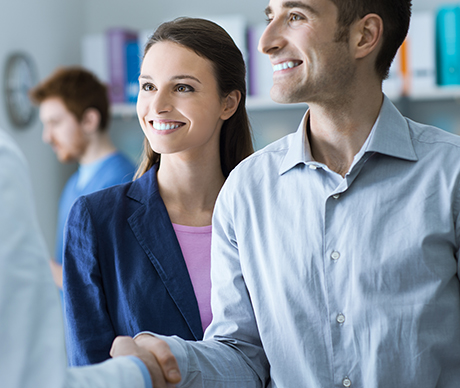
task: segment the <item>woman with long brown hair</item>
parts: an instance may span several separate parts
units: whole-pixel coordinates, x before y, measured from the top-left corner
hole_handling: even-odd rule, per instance
[[[212,318],[210,306],[210,263],[211,219],[215,201],[227,176],[236,165],[253,151],[251,133],[245,106],[246,93],[245,68],[242,54],[228,34],[215,23],[203,19],[181,18],[161,25],[147,43],[141,68],[137,113],[145,138],[143,160],[133,182],[82,197],[75,204],[69,216],[66,231],[64,257],[64,299],[67,327],[68,358],[72,365],[84,365],[107,360],[113,339],[118,335],[133,335],[145,330],[195,340],[201,339]]]

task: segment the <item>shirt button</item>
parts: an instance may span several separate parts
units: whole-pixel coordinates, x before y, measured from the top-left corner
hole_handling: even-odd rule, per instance
[[[340,253],[337,251],[333,251],[331,255],[331,259],[336,261],[337,260],[340,258]]]
[[[344,315],[340,313],[340,314],[337,315],[336,319],[339,324],[343,324],[345,321],[345,317]]]
[[[312,164],[310,164],[309,167],[310,169],[315,170],[317,169],[317,166]]]
[[[336,194],[332,196],[334,197],[333,198],[337,200],[338,199],[340,198],[340,194]]]
[[[351,385],[351,380],[347,377],[345,377],[342,382],[342,385],[345,387],[351,387],[352,383]]]

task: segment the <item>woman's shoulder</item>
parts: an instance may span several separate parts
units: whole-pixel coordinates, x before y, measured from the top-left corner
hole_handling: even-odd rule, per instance
[[[118,185],[103,189],[78,197],[73,204],[68,219],[76,217],[80,219],[87,215],[96,223],[107,223],[112,219],[120,217],[121,212],[125,213],[129,209],[130,205],[129,202],[131,201],[128,194],[134,182],[130,182]]]

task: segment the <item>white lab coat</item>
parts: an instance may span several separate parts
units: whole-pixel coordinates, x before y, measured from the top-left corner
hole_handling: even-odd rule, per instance
[[[144,387],[144,381],[139,366],[129,358],[122,357],[93,366],[71,369],[67,368],[64,340],[64,332],[58,292],[53,282],[48,260],[49,256],[37,222],[28,168],[25,159],[13,141],[4,131],[0,130],[0,388],[32,388],[94,387],[127,388]]]

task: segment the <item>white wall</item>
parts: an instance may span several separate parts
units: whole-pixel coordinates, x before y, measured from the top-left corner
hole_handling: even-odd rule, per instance
[[[264,10],[270,0],[235,0],[231,1],[225,0],[170,0],[166,2],[157,0],[86,0],[85,19],[86,33],[93,33],[101,32],[111,26],[123,26],[141,30],[151,28],[152,30],[162,22],[180,16],[202,17],[229,14],[245,14],[249,23],[255,24],[265,19]],[[459,3],[459,0],[413,0],[413,11],[436,9],[440,4]]]
[[[36,62],[39,78],[45,77],[59,65],[75,64],[80,62],[79,46],[80,38],[83,33],[82,23],[84,11],[83,3],[79,0],[17,0],[13,1],[1,0],[0,25],[0,89],[3,90],[3,75],[6,59],[9,53],[20,50],[29,53]],[[59,164],[50,148],[41,142],[41,126],[37,119],[29,129],[17,130],[12,127],[8,120],[3,94],[0,97],[0,127],[13,135],[29,161],[39,218],[47,243],[53,253],[55,229],[57,212],[57,203],[62,186],[69,173],[69,167],[65,168]]]
[[[229,14],[243,14],[247,16],[249,23],[256,23],[265,20],[264,10],[268,3],[268,0],[235,0],[231,1],[213,0],[169,0],[165,1],[153,0],[132,0],[128,1],[124,0],[102,0],[92,1],[88,0],[86,10],[86,28],[88,33],[95,33],[104,31],[106,28],[114,26],[123,26],[140,30],[156,28],[161,22],[180,16],[204,17],[209,16]]]
[[[432,10],[436,8],[440,5],[442,4],[446,4],[459,3],[459,1],[457,0],[413,0],[412,2],[414,11],[423,10]]]

